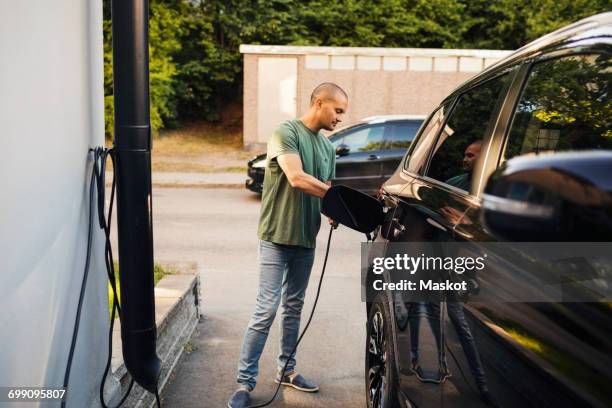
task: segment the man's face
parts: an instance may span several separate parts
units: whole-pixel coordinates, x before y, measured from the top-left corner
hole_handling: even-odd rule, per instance
[[[473,171],[474,165],[480,154],[481,148],[481,143],[472,143],[467,147],[465,151],[462,165],[464,170],[471,173]]]
[[[321,128],[332,132],[342,120],[343,115],[345,114],[348,106],[347,98],[340,92],[336,92],[334,96],[320,99],[315,102],[317,107],[317,114]]]

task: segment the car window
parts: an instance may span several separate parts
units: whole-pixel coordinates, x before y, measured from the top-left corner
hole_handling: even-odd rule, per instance
[[[383,125],[376,125],[372,126],[367,126],[361,127],[353,131],[347,133],[336,146],[342,144],[348,147],[350,153],[373,151],[374,150],[380,150],[383,143],[383,139],[384,129]]]
[[[422,121],[405,121],[407,122],[388,123],[386,124],[385,143],[384,148],[388,150],[399,149],[407,149],[416,135],[421,125]]]
[[[581,55],[550,60],[535,64],[530,73],[528,80],[516,109],[504,154],[505,159],[524,154],[557,151],[591,149],[612,149],[612,57],[608,55]]]
[[[344,130],[329,136],[329,139],[332,144],[334,148],[337,148],[341,143],[346,132],[346,130]]]
[[[428,154],[436,135],[442,124],[451,106],[451,102],[447,102],[447,103],[438,108],[430,117],[429,121],[420,134],[415,144],[411,147],[409,155],[405,163],[404,168],[409,171],[419,174],[422,172],[427,161]]]
[[[505,74],[486,82],[468,91],[460,96],[444,128],[440,133],[436,142],[434,153],[426,176],[446,183],[469,192],[471,177],[474,166],[479,157],[483,138],[488,131],[494,119],[493,115],[509,80],[509,74]]]

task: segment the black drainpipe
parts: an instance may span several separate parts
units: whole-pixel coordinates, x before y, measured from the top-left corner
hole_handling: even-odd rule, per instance
[[[114,146],[116,154],[117,205],[119,257],[121,293],[120,300],[122,313],[121,332],[124,362],[127,369],[137,383],[150,392],[155,392],[162,364],[156,353],[156,332],[154,295],[151,179],[151,136],[149,102],[148,14],[148,0],[112,0],[113,71],[115,134]]]

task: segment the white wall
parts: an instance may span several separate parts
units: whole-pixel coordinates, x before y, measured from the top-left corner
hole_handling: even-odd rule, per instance
[[[26,1],[0,0],[0,246],[0,386],[61,387],[64,376],[85,260],[87,231],[89,170],[88,147],[103,144],[103,99],[102,0],[46,0]],[[106,283],[103,256],[103,234],[96,226],[90,272],[69,391],[68,407],[88,407],[97,397],[97,391],[104,366],[107,346],[107,312]]]
[[[293,119],[296,115],[297,103],[296,99],[297,85],[297,58],[267,58],[263,57],[258,59],[258,96],[257,111],[258,123],[257,138],[259,142],[265,143],[281,122],[289,119]]]

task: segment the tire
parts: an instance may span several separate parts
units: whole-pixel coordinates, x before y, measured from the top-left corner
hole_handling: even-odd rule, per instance
[[[366,342],[365,347],[365,380],[366,400],[368,408],[394,408],[399,406],[397,393],[398,385],[392,334],[391,315],[385,296],[381,293],[372,304],[368,314]]]

